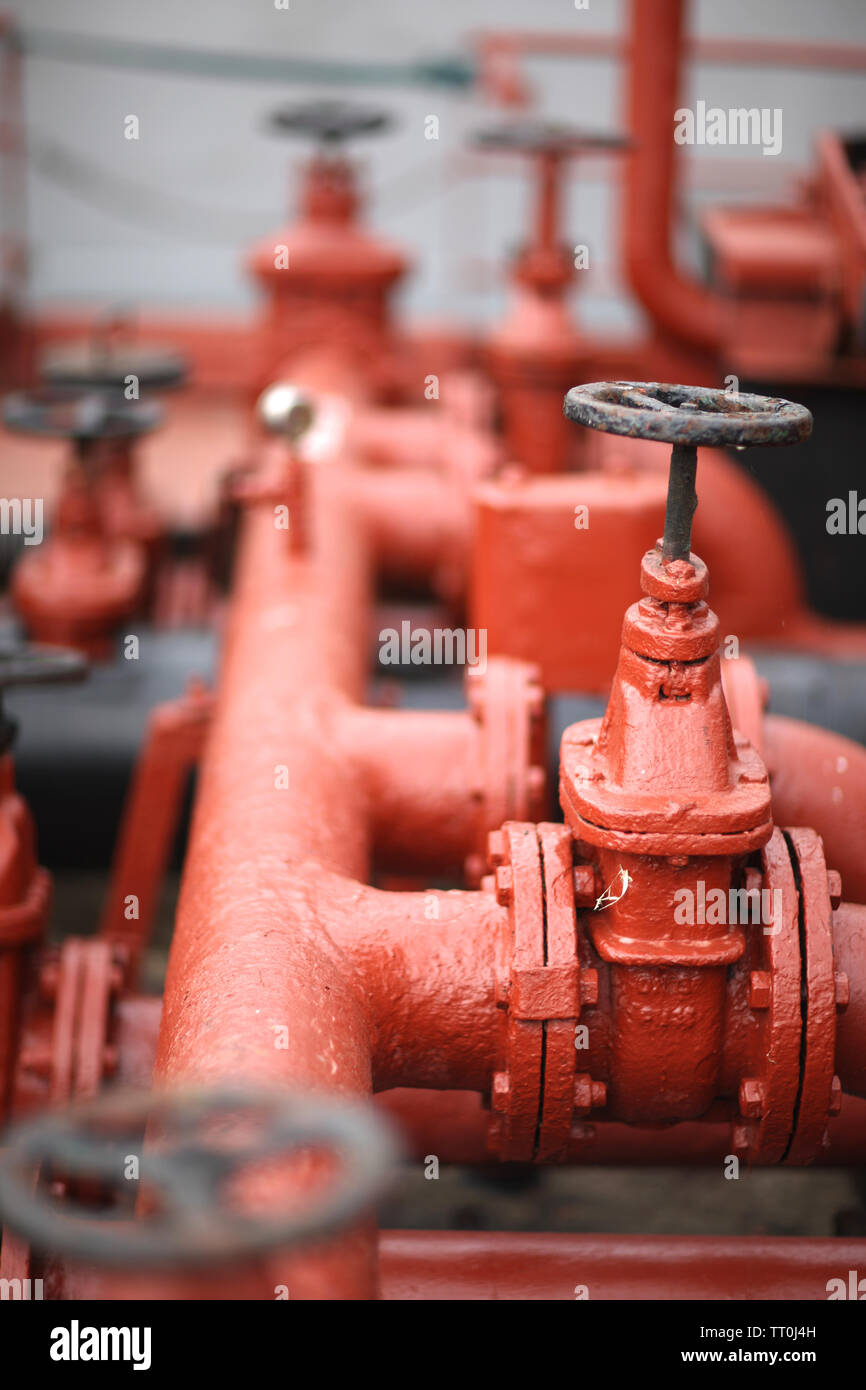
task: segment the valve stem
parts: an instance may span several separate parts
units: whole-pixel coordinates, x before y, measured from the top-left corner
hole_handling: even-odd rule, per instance
[[[667,497],[662,556],[662,563],[667,564],[675,560],[689,560],[691,551],[691,539],[692,523],[698,500],[696,490],[697,449],[695,445],[675,444],[672,449]]]

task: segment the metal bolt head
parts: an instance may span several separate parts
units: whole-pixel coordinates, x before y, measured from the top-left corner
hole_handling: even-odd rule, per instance
[[[843,1091],[842,1084],[838,1075],[834,1075],[831,1084],[828,1112],[831,1115],[838,1115],[842,1109]]]
[[[850,980],[846,973],[842,972],[835,972],[834,976],[835,988],[835,1000],[837,1010],[841,1012],[847,1007],[850,1001]]]
[[[581,1005],[593,1006],[598,1003],[599,991],[599,982],[598,971],[592,968],[582,969],[579,974],[579,997]]]
[[[502,864],[505,857],[506,849],[506,845],[505,836],[502,830],[494,830],[488,833],[487,847],[489,863],[495,868]]]
[[[604,1106],[607,1099],[607,1089],[604,1082],[594,1080],[589,1073],[579,1073],[575,1075],[574,1086],[574,1108],[576,1113],[580,1115],[587,1115],[591,1109]]]
[[[577,907],[592,907],[596,899],[595,874],[594,868],[591,864],[576,865],[573,871],[575,902]]]
[[[738,1096],[740,1114],[749,1119],[759,1119],[763,1111],[764,1101],[764,1088],[762,1082],[755,1078],[746,1078],[741,1083]]]
[[[832,909],[835,910],[840,906],[842,898],[842,885],[841,876],[839,872],[835,870],[827,870],[827,877],[828,889]]]
[[[501,1113],[506,1107],[510,1090],[510,1079],[507,1072],[498,1072],[493,1075],[491,1091],[491,1109]]]
[[[769,972],[759,970],[750,972],[748,998],[750,1008],[754,1010],[763,1010],[769,1008],[772,994],[772,978]]]
[[[505,907],[511,904],[513,896],[513,873],[510,865],[501,864],[496,868],[495,877],[496,900],[499,905]]]

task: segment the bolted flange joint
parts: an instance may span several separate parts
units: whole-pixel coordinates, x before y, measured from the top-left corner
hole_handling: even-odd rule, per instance
[[[565,1158],[573,1120],[606,1103],[605,1084],[577,1071],[576,1028],[582,1010],[598,1002],[598,972],[580,965],[577,950],[576,905],[594,894],[589,866],[573,866],[573,837],[562,824],[509,822],[490,836],[489,849],[492,874],[482,882],[508,910],[508,928],[497,995],[501,1016],[499,1048],[500,1064],[491,1087],[489,1148],[505,1161],[558,1161]]]

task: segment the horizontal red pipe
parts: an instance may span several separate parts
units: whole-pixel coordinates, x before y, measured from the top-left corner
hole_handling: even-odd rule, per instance
[[[694,61],[717,65],[748,66],[774,66],[791,68],[866,72],[866,46],[859,44],[835,44],[801,40],[767,39],[711,36],[703,37],[692,36],[684,38],[683,53]],[[608,58],[627,61],[632,51],[632,44],[626,34],[588,32],[582,29],[579,33],[564,31],[507,31],[483,32],[474,36],[474,40],[486,55],[531,55],[575,59]]]
[[[474,1165],[490,1160],[486,1142],[489,1112],[484,1109],[479,1091],[467,1089],[419,1089],[396,1087],[381,1091],[375,1099],[403,1132],[408,1153],[423,1156],[434,1151],[443,1162]],[[625,1166],[716,1166],[730,1150],[730,1123],[723,1120],[694,1122],[649,1129],[597,1120],[592,1123],[592,1139],[572,1141],[568,1163]],[[118,1081],[134,1087],[146,1087],[150,1081],[162,1002],[156,997],[131,996],[118,1005]],[[815,1164],[826,1167],[850,1167],[866,1165],[866,1101],[851,1093],[844,1095],[842,1112],[829,1121],[830,1144],[819,1153]],[[848,1078],[864,1065],[857,1041],[864,1034],[859,1017],[866,1002],[862,993],[852,996],[850,1019],[841,1013],[837,1021],[840,1066]],[[844,931],[838,964],[845,969],[850,948],[866,951],[866,942],[858,944],[855,932]],[[854,922],[860,927],[863,909],[856,908]]]
[[[639,1166],[719,1166],[731,1151],[731,1121],[714,1113],[715,1118],[654,1128],[626,1125],[594,1117],[590,1126],[580,1127],[569,1145],[566,1163],[582,1165]],[[380,1094],[377,1099],[405,1135],[410,1152],[422,1157],[433,1152],[444,1162],[472,1165],[492,1160],[487,1145],[489,1112],[483,1108],[481,1094],[469,1091],[442,1091],[396,1088]],[[815,1162],[821,1166],[848,1167],[866,1164],[866,1101],[845,1094],[841,1113],[829,1121],[830,1146],[822,1150]]]
[[[461,875],[465,859],[477,836],[482,785],[482,752],[479,724],[466,711],[384,710],[353,706],[347,710],[341,722],[341,736],[348,755],[355,759],[367,791],[369,821],[377,869],[404,874]]]
[[[863,828],[866,823],[866,749],[840,735],[787,717],[769,715],[764,718],[762,755],[770,775],[775,823],[782,826],[810,826],[823,838],[827,867],[841,873],[843,898],[850,902],[866,902],[866,858],[863,851]],[[866,974],[866,958],[857,962],[861,974]]]
[[[383,1298],[390,1300],[440,1301],[515,1300],[574,1301],[576,1297],[603,1300],[693,1301],[698,1300],[826,1300],[828,1282],[866,1265],[866,1240],[840,1240],[813,1238],[620,1236],[486,1232],[389,1232],[383,1232],[379,1243]]]

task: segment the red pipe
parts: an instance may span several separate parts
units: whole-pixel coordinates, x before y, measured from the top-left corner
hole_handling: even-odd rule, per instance
[[[684,43],[683,0],[632,0],[628,130],[633,144],[626,160],[624,261],[631,287],[660,329],[707,354],[715,354],[720,346],[721,308],[719,298],[676,269],[672,253],[672,221],[677,205],[674,129],[674,113],[679,103],[680,73]]]
[[[749,65],[862,72],[866,70],[866,45],[819,43],[812,41],[709,36],[705,37],[686,37],[683,49],[694,62],[738,66]],[[498,56],[537,55],[552,57],[567,57],[571,60],[600,58],[627,59],[632,46],[630,39],[617,33],[593,33],[581,29],[580,33],[561,31],[506,31],[482,32],[474,37],[484,59],[494,59]]]
[[[731,1120],[712,1111],[703,1120],[650,1128],[600,1120],[575,1131],[565,1160],[571,1165],[664,1166],[718,1166],[730,1151]],[[402,1132],[409,1154],[422,1158],[434,1151],[441,1162],[472,1165],[491,1160],[487,1140],[490,1115],[478,1090],[401,1088],[383,1089],[375,1099]],[[160,998],[131,995],[117,1004],[118,1083],[138,1088],[150,1085],[161,1010]],[[819,1167],[853,1167],[866,1165],[866,1101],[851,1093],[844,1096],[841,1112],[829,1120],[829,1143],[814,1160]],[[850,1093],[862,1072],[862,1013],[866,991],[856,984],[856,972],[851,970],[852,987],[849,1008],[837,1018],[837,1060],[844,1085]],[[864,953],[862,909],[844,903],[836,914],[837,961],[841,970],[850,970],[852,953]]]
[[[355,635],[365,627],[366,559],[357,529],[338,524],[336,505],[322,547],[322,574],[314,577],[292,557],[267,505],[251,508],[243,532],[236,589],[220,677],[221,694],[203,764],[168,971],[155,1074],[156,1081],[209,1084],[233,1078],[364,1095],[372,1090],[371,1040],[362,1002],[338,951],[319,929],[308,886],[296,873],[297,866],[316,862],[329,871],[363,874],[366,866],[365,828],[358,779],[333,752],[334,690],[356,695],[363,680],[363,648]],[[334,1297],[373,1297],[377,1289],[375,1233],[366,1228],[350,1234],[326,1255],[306,1259],[291,1275],[297,1288],[328,1281]],[[288,1047],[277,1046],[282,1028],[288,1028]],[[285,1200],[275,1177],[274,1202]]]
[[[862,1269],[866,1260],[866,1240],[844,1241],[844,1257],[838,1240],[817,1238],[617,1236],[587,1234],[494,1232],[390,1231],[381,1236],[382,1295],[389,1300],[631,1300],[668,1301],[719,1300],[826,1300],[831,1279],[846,1279],[848,1269]]]
[[[461,876],[468,852],[477,848],[478,812],[477,796],[482,787],[479,725],[468,712],[392,711],[355,707],[347,711],[342,726],[342,737],[356,759],[366,788],[370,831],[375,844],[376,868],[405,875],[430,874]]]
[[[775,824],[786,826],[808,825],[818,832],[824,841],[828,867],[841,873],[844,898],[850,902],[866,902],[866,863],[863,852],[863,827],[866,823],[866,749],[840,735],[781,716],[765,716],[762,755],[770,773]]]
[[[382,1231],[378,1243],[383,1298],[390,1301],[619,1301],[826,1300],[834,1280],[841,1280],[847,1295],[850,1269],[861,1270],[866,1262],[866,1240],[841,1241],[825,1238],[645,1236],[560,1233],[413,1231]],[[49,1298],[75,1301],[110,1298],[141,1301],[190,1297],[190,1282],[179,1276],[122,1275],[111,1279],[79,1267],[51,1268],[46,1286]],[[285,1266],[265,1261],[256,1274],[215,1269],[196,1277],[195,1297],[202,1300],[272,1299],[274,1286],[286,1283]],[[326,1287],[313,1292],[289,1285],[291,1299],[336,1296]]]
[[[731,1151],[731,1117],[719,1114],[716,1106],[703,1120],[655,1127],[645,1127],[601,1120],[575,1128],[565,1161],[570,1165],[638,1166],[720,1166]],[[477,1164],[492,1161],[487,1139],[490,1115],[477,1092],[397,1088],[381,1093],[376,1099],[403,1132],[410,1152],[421,1158],[434,1152],[442,1163]],[[819,1166],[846,1168],[866,1163],[866,1102],[853,1095],[844,1096],[841,1113],[829,1120],[829,1143],[815,1158]]]
[[[205,752],[169,966],[155,1072],[157,1081],[207,1083],[231,1077],[361,1094],[400,1080],[419,1085],[487,1088],[493,1067],[496,1013],[494,954],[505,914],[489,893],[384,894],[366,886],[375,831],[368,757],[350,746],[371,728],[372,715],[351,713],[364,684],[370,555],[336,472],[314,470],[313,484],[325,490],[310,515],[328,524],[314,531],[311,561],[294,558],[267,502],[254,503],[247,512],[214,721]],[[375,1294],[375,1245],[371,1231],[352,1234],[327,1259],[336,1297]],[[416,800],[410,823],[421,833],[444,824],[443,807]],[[296,1288],[322,1278],[315,1259],[293,1274]],[[392,805],[410,805],[398,778],[391,783]],[[461,716],[452,728],[460,741],[468,731]],[[434,715],[427,726],[432,740],[443,717]],[[288,1046],[277,1045],[280,1029],[288,1029]]]

